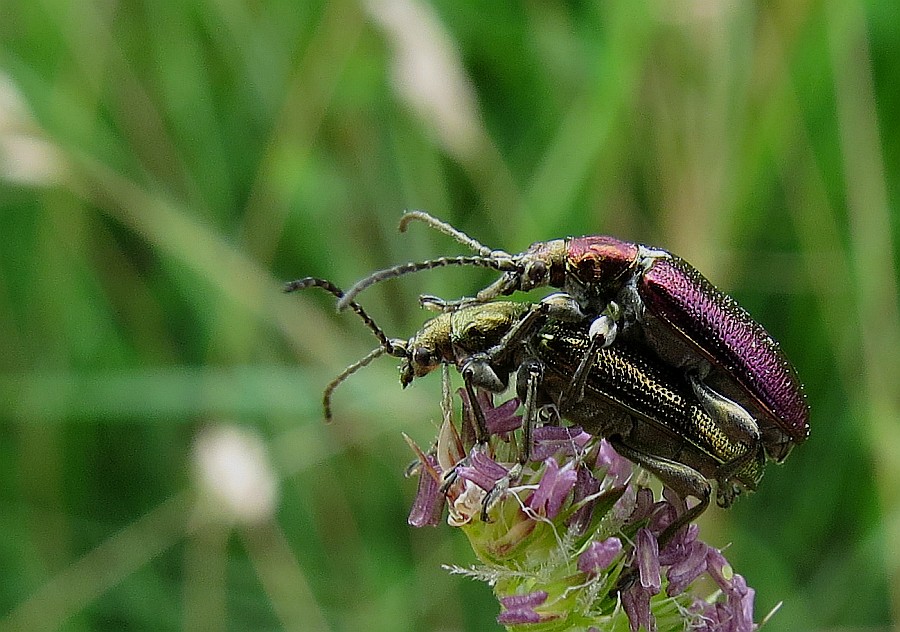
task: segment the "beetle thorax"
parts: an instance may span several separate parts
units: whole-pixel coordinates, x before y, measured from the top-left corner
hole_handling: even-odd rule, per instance
[[[567,279],[573,279],[578,286],[594,288],[605,294],[614,295],[623,284],[633,275],[638,263],[639,248],[637,244],[620,240],[610,236],[601,235],[572,238],[568,239],[567,258]],[[576,290],[567,286],[567,290]]]

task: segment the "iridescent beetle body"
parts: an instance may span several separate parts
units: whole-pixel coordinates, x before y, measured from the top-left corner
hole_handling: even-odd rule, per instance
[[[420,220],[478,251],[481,257],[447,258],[392,268],[367,277],[348,292],[347,300],[375,282],[417,270],[449,265],[478,265],[502,270],[502,277],[476,295],[478,302],[546,286],[561,288],[577,300],[587,318],[604,317],[617,325],[604,342],[608,346],[617,336],[647,345],[667,364],[697,374],[717,391],[743,405],[757,422],[759,433],[770,457],[781,462],[794,444],[803,442],[809,434],[809,412],[801,382],[783,351],[769,333],[729,296],[719,290],[691,265],[670,252],[606,236],[586,236],[538,242],[519,255],[490,250],[445,223],[421,212],[410,212],[401,221],[402,230],[410,220]]]
[[[758,420],[773,458],[783,460],[792,444],[804,441],[809,433],[809,413],[802,386],[796,372],[779,345],[766,330],[729,296],[719,290],[691,265],[671,253],[605,236],[588,236],[535,244],[522,257],[542,261],[546,268],[545,283],[560,286],[577,299],[587,313],[600,313],[612,300],[624,310],[623,336],[639,337],[667,363],[685,369],[706,373],[705,362],[712,370],[704,378],[709,384],[750,408]],[[501,281],[503,295],[514,291],[513,273],[506,273]]]

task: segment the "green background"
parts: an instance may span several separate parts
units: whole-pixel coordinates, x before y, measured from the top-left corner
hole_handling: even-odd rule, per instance
[[[401,392],[393,360],[381,359],[336,391],[334,424],[321,420],[320,393],[329,379],[376,344],[353,314],[337,315],[325,293],[280,294],[284,279],[322,275],[345,287],[377,267],[463,251],[451,240],[416,224],[403,236],[395,228],[402,209],[425,208],[491,246],[518,253],[535,240],[599,232],[662,246],[684,257],[735,297],[780,340],[808,387],[813,434],[783,465],[770,467],[757,493],[703,517],[702,532],[757,589],[757,619],[784,601],[766,630],[888,630],[900,619],[900,375],[897,248],[900,183],[900,6],[893,0],[776,2],[481,0],[392,1],[8,0],[0,5],[0,625],[17,630],[494,630],[498,608],[486,586],[444,572],[441,563],[472,563],[463,535],[446,526],[413,531],[405,522],[415,484],[401,475],[411,456],[400,431],[427,446],[439,420],[437,375]],[[228,425],[261,436],[279,485],[277,511],[259,523],[232,523],[209,511],[209,493],[197,484],[194,444],[201,429]],[[472,293],[493,278],[484,270],[447,268],[381,284],[360,298],[389,336],[409,337],[428,316],[416,304],[422,291],[450,298]]]

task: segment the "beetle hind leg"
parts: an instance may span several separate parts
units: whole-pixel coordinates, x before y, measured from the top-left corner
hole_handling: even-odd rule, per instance
[[[749,446],[759,445],[761,441],[761,434],[760,429],[755,419],[744,407],[714,390],[703,382],[697,374],[692,372],[687,375],[691,386],[702,407],[716,422],[729,439],[736,441]]]
[[[610,438],[609,441],[618,453],[651,472],[667,486],[683,498],[690,496],[699,499],[698,503],[676,518],[662,533],[657,539],[661,550],[679,530],[703,513],[709,505],[712,489],[709,480],[698,471],[684,464],[667,459],[650,455],[627,446],[618,438]]]

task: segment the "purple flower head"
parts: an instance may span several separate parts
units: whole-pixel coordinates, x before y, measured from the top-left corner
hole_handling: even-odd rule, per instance
[[[637,532],[635,546],[635,558],[637,562],[641,586],[652,594],[657,594],[660,590],[660,569],[658,543],[654,534],[648,528],[642,528]]]
[[[412,526],[420,527],[425,526],[435,526],[440,522],[445,498],[444,494],[440,493],[440,468],[434,455],[424,455],[426,459],[419,476],[418,488],[414,502],[408,517],[408,523]]]
[[[528,501],[528,506],[542,515],[552,519],[557,515],[575,484],[577,476],[571,461],[561,469],[553,457],[544,460],[545,469],[537,489]]]
[[[635,582],[621,593],[621,603],[629,621],[630,631],[637,632],[642,628],[650,632],[655,632],[657,629],[656,622],[650,607],[651,593],[641,586],[640,582]]]
[[[678,513],[675,507],[671,504],[664,500],[656,502],[652,507],[650,519],[647,526],[656,536],[661,535],[666,528],[676,520]]]
[[[698,622],[694,629],[710,632],[753,632],[759,628],[752,620],[754,590],[747,587],[744,596],[735,598],[729,597],[725,602],[719,601],[711,603],[701,600],[697,600],[691,610],[698,616]]]
[[[578,567],[581,572],[591,575],[601,572],[609,567],[615,559],[621,552],[623,547],[620,539],[616,537],[611,537],[600,542],[596,541],[592,541],[587,549],[578,557]]]
[[[473,449],[470,453],[469,461],[471,465],[467,466],[459,466],[456,471],[459,478],[471,481],[485,491],[491,491],[499,481],[507,475],[509,472],[481,450]]]
[[[600,488],[600,481],[595,478],[588,467],[577,467],[577,475],[573,498],[573,505],[585,501],[584,505],[577,510],[568,521],[568,525],[572,532],[579,535],[584,534],[592,519],[596,498],[589,500],[585,500],[597,493]]]
[[[680,594],[686,589],[688,585],[701,575],[707,568],[707,553],[708,545],[695,541],[690,544],[684,551],[683,557],[669,567],[667,574],[668,583],[667,594],[673,596]]]
[[[531,458],[534,461],[543,461],[551,456],[558,454],[571,457],[583,453],[584,448],[592,438],[579,427],[549,426],[544,426],[534,430]]]
[[[607,478],[613,486],[624,486],[633,473],[633,467],[632,463],[623,457],[621,457],[605,439],[600,439],[599,446],[597,454],[596,467],[605,469]]]
[[[653,492],[649,488],[643,487],[637,488],[630,485],[626,490],[634,490],[635,497],[628,507],[632,510],[627,517],[628,524],[637,524],[645,520],[651,516],[656,506],[654,501]]]
[[[753,619],[753,611],[755,591],[746,584],[746,580],[740,574],[735,574],[733,579],[735,591],[728,596],[728,603],[734,616],[735,628],[737,632],[751,632],[756,629]]]
[[[707,567],[710,575],[724,592],[727,594],[734,590],[733,580],[734,574],[730,565],[719,550],[709,547],[707,551]]]
[[[511,595],[500,599],[501,606],[507,609],[525,608],[523,607],[533,608],[541,605],[547,600],[548,594],[546,591],[535,591],[535,592],[524,594]]]
[[[498,623],[506,625],[510,625],[541,622],[542,618],[533,608],[541,605],[547,600],[548,594],[546,591],[536,591],[531,593],[520,595],[513,595],[501,598],[500,602],[503,609],[497,619]]]
[[[691,524],[680,530],[673,536],[660,553],[660,563],[663,565],[672,565],[677,563],[683,559],[686,555],[690,546],[696,541],[699,534],[699,527],[695,524]]]
[[[522,421],[522,416],[514,413],[519,408],[520,402],[518,398],[513,398],[494,408],[487,408],[484,410],[487,429],[490,434],[498,434],[511,432],[521,427]]]
[[[522,416],[514,414],[520,405],[520,400],[515,397],[495,407],[493,403],[493,393],[480,389],[476,392],[476,400],[484,415],[488,433],[493,436],[511,432],[521,427]],[[474,413],[467,392],[461,387],[457,392],[463,403],[463,410],[464,428],[474,429],[475,423]]]
[[[494,408],[490,393],[476,392],[477,401],[489,422],[488,444],[475,447],[471,407],[462,392],[465,421],[460,429],[448,418],[442,426],[434,457],[414,447],[421,463],[419,487],[408,521],[416,527],[439,522],[445,495],[449,502],[449,524],[462,528],[484,567],[454,570],[491,583],[501,603],[498,623],[517,628],[537,624],[546,632],[571,629],[624,629],[626,617],[629,630],[684,629],[753,632],[754,591],[733,571],[721,552],[701,541],[698,527],[691,523],[672,535],[661,548],[658,537],[689,508],[684,500],[664,485],[662,499],[657,499],[648,484],[648,474],[633,475],[634,464],[618,455],[608,442],[572,427],[552,426],[534,429],[532,454],[535,460],[520,462],[521,437],[516,398]],[[708,582],[694,581],[707,574],[720,590],[709,596]]]

